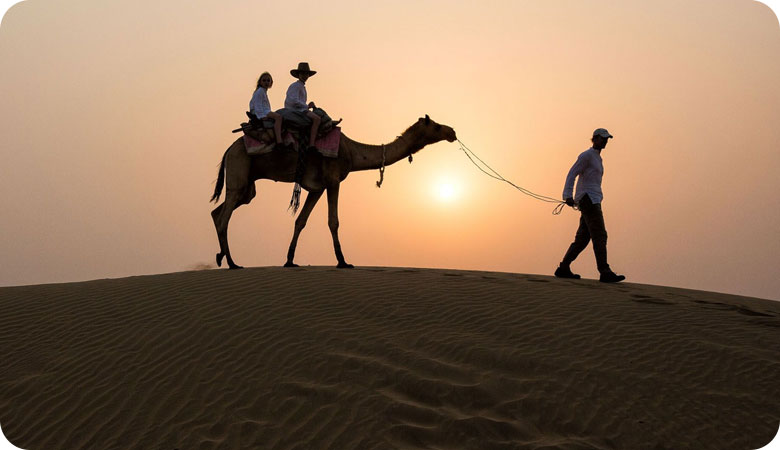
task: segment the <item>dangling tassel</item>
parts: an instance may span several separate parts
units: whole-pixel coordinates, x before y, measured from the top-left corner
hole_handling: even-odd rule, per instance
[[[289,211],[292,207],[292,214],[295,215],[300,205],[301,187],[299,183],[295,183],[294,189],[288,209]]]
[[[305,159],[306,147],[302,147],[306,143],[302,140],[298,150],[298,159],[296,167],[295,180],[295,184],[292,196],[288,210],[292,209],[292,215],[296,214],[300,204],[301,184],[305,169]]]

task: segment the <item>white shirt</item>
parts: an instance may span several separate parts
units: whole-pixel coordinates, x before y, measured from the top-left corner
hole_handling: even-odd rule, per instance
[[[258,87],[254,93],[249,105],[250,109],[250,112],[254,114],[257,118],[261,119],[265,117],[271,110],[270,103],[267,94],[267,90],[262,87]]]
[[[578,203],[586,193],[594,205],[602,202],[603,196],[601,185],[604,171],[602,159],[599,151],[591,147],[591,148],[580,154],[577,160],[571,168],[566,178],[563,194],[563,199],[572,198]],[[579,177],[576,186],[576,196],[572,196],[575,177]]]
[[[286,108],[297,111],[304,111],[308,109],[306,86],[299,80],[292,83],[287,90],[284,106]]]

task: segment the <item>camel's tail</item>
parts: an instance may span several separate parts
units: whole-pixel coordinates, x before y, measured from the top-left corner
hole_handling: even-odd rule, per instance
[[[216,202],[218,201],[224,186],[225,174],[225,167],[226,157],[228,152],[227,149],[223,156],[219,170],[218,178],[216,184],[214,193],[210,201],[212,202]]]

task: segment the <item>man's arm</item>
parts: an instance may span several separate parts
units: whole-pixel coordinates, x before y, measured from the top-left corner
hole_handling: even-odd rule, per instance
[[[574,206],[573,197],[574,183],[577,176],[581,175],[587,165],[587,161],[584,153],[579,156],[577,160],[571,168],[567,175],[563,192],[563,198],[569,206]]]

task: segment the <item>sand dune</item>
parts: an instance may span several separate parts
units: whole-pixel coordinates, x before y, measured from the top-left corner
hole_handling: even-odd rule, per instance
[[[395,268],[360,268],[348,271],[321,267],[267,268],[191,272],[65,284],[0,288],[0,424],[9,441],[24,449],[380,449],[391,448],[470,449],[755,449],[770,442],[780,421],[780,302],[662,287],[631,284],[610,285],[519,274]]]

